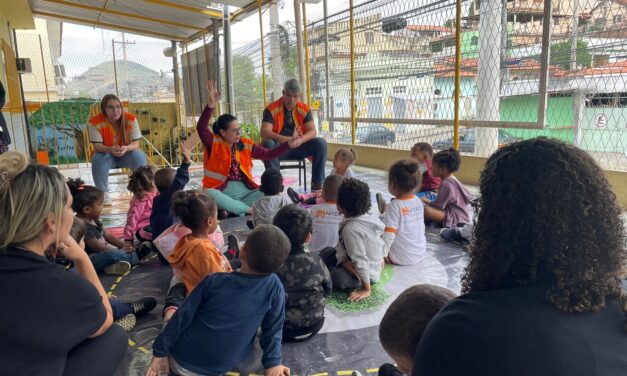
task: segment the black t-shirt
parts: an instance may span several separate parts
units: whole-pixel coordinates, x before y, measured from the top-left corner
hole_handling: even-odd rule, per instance
[[[103,245],[106,246],[108,244],[104,238],[104,226],[99,220],[95,220],[95,225],[85,221],[86,228],[85,229],[85,234],[84,239],[87,240],[95,239]],[[90,247],[86,245],[85,247],[86,253],[90,254],[98,252],[97,250]]]
[[[0,309],[0,375],[63,375],[68,351],[96,332],[105,321],[106,313],[101,297],[91,283],[77,273],[65,271],[63,266],[52,263],[45,258],[32,252],[17,248],[10,248],[5,251],[0,250],[0,301],[2,305]]]
[[[292,111],[289,111],[287,108],[283,107],[284,115],[284,122],[282,132],[281,130],[280,135],[287,136],[291,137],[293,134],[295,126]],[[263,121],[274,125],[274,120],[271,113],[268,109],[265,109],[263,115]],[[304,124],[313,120],[313,117],[310,110],[306,115],[304,119]]]
[[[597,376],[627,375],[627,334],[623,328],[624,317],[616,302],[610,302],[605,310],[597,313],[573,314],[560,312],[544,299],[546,285],[504,289],[466,294],[453,300],[430,323],[420,341],[414,361],[413,376],[489,376]]]

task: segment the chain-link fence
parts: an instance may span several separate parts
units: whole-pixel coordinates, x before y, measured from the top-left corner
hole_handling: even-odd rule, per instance
[[[162,166],[177,162],[176,149],[181,133],[181,126],[191,126],[192,119],[177,117],[172,58],[165,55],[163,51],[172,46],[170,42],[107,31],[85,28],[87,36],[78,36],[74,34],[48,33],[51,29],[50,25],[33,32],[17,32],[16,37],[19,57],[30,59],[31,72],[20,74],[26,102],[26,110],[19,108],[5,108],[5,114],[17,149],[27,150],[26,145],[30,144],[32,150],[36,150],[40,160],[47,160],[50,164],[75,166],[89,161],[90,144],[86,128],[89,118],[98,113],[101,98],[107,94],[115,94],[124,102],[125,110],[136,116],[142,131],[142,147],[153,163]]]
[[[621,2],[603,1],[554,0],[550,9],[540,0],[474,0],[462,2],[461,55],[458,112],[463,127],[460,131],[460,151],[486,156],[504,144],[537,136],[555,137],[574,144],[590,152],[605,169],[627,170],[627,114],[624,101],[627,60],[624,52],[627,33],[627,5]],[[327,17],[327,34],[323,19],[308,23],[310,71],[312,102],[320,105],[323,118],[318,122],[327,139],[351,143],[351,113],[350,64],[354,58],[355,90],[356,142],[408,150],[416,141],[429,142],[437,149],[453,146],[452,122],[455,112],[455,53],[456,49],[455,0],[419,3],[409,0],[376,0],[354,7],[354,56],[350,54],[350,19],[348,10]],[[543,47],[550,52],[551,58],[542,66]],[[546,119],[544,127],[539,129],[538,115]],[[545,89],[548,97],[545,106],[541,100]],[[548,85],[541,79],[544,72],[548,75]]]

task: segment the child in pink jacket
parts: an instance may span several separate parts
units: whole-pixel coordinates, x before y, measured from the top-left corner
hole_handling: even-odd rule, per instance
[[[124,238],[125,242],[132,244],[135,236],[141,242],[152,239],[152,235],[144,230],[145,227],[150,225],[150,217],[154,198],[158,195],[158,191],[154,183],[154,174],[157,169],[153,166],[142,166],[133,173],[129,181],[128,188],[133,194],[128,212],[126,225],[124,231]]]

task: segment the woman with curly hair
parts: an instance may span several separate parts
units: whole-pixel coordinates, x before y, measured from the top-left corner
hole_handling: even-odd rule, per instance
[[[580,149],[557,140],[538,138],[513,144],[496,152],[488,159],[480,179],[481,205],[475,230],[475,240],[470,253],[470,261],[462,281],[464,295],[455,299],[436,316],[424,333],[415,356],[413,375],[548,375],[555,376],[624,375],[627,371],[627,334],[625,324],[626,300],[620,283],[625,274],[625,232],[616,199],[604,174],[590,156]]]

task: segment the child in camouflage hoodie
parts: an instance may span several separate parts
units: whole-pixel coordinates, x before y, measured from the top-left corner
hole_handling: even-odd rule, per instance
[[[278,227],[287,235],[292,247],[291,252],[284,264],[276,273],[283,284],[286,296],[285,308],[286,312],[283,330],[283,341],[302,341],[310,338],[320,330],[324,323],[324,317],[325,297],[331,293],[332,287],[330,274],[325,264],[320,257],[316,254],[305,251],[304,245],[311,240],[312,224],[311,217],[307,211],[295,205],[289,205],[280,209],[274,217],[273,224]]]

